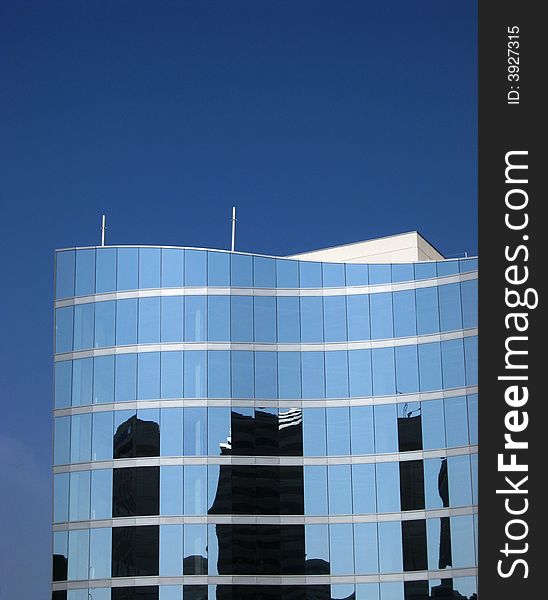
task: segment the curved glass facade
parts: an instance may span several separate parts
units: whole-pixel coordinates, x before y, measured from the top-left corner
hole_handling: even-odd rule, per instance
[[[208,250],[147,247],[107,247],[57,251],[56,256],[54,437],[53,600],[253,600],[414,600],[476,598],[477,460],[477,259],[397,264],[352,264],[304,261]]]

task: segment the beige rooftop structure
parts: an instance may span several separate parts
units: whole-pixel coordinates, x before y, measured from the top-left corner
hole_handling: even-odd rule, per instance
[[[440,260],[446,258],[416,231],[369,240],[293,255],[289,257],[304,260],[327,262],[360,263],[401,263]]]

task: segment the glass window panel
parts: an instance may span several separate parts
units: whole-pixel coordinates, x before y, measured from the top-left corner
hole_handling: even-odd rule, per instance
[[[207,510],[207,465],[186,465],[184,468],[184,515],[205,515]]]
[[[376,463],[376,470],[377,492],[377,503],[378,511],[382,513],[387,512],[398,512],[401,510],[400,499],[400,478],[399,463],[393,462],[388,463]]]
[[[473,519],[471,515],[451,517],[451,548],[452,552],[453,568],[457,568],[472,567],[476,565],[475,558],[474,536]]]
[[[472,503],[477,505],[478,501],[478,455],[479,454],[475,453],[470,455],[471,470],[472,490]]]
[[[327,467],[322,465],[306,465],[304,468],[304,480],[305,512],[306,515],[328,515]]]
[[[91,471],[91,519],[110,519],[112,516],[112,469],[101,469]]]
[[[279,297],[277,300],[277,317],[278,339],[278,343],[298,343],[300,340],[299,297]]]
[[[375,433],[375,443],[376,453],[398,452],[398,437],[397,420],[396,405],[391,404],[379,405],[374,407]]]
[[[469,444],[468,431],[468,425],[466,399],[465,395],[457,397],[446,398],[444,402],[445,406],[445,422],[447,446],[450,447],[463,446]]]
[[[477,385],[478,381],[478,338],[476,337],[464,338],[464,348],[466,363],[466,385],[470,386]]]
[[[138,354],[138,379],[137,400],[158,399],[160,396],[160,352],[148,352]]]
[[[205,251],[195,250],[185,250],[184,265],[184,270],[185,286],[207,286],[207,268],[206,264],[207,260],[207,254]]]
[[[69,531],[68,552],[68,580],[86,580],[88,577],[89,551],[89,530],[73,530]]]
[[[76,589],[74,590],[68,590],[64,592],[65,596],[63,597],[67,600],[89,600],[89,596],[88,589]],[[59,592],[53,592],[52,596],[52,600],[57,600],[57,596],[55,594]]]
[[[373,391],[374,396],[392,395],[396,393],[395,380],[394,348],[374,348],[372,352]]]
[[[344,398],[349,396],[348,377],[348,360],[346,351],[331,351],[325,353],[326,390],[326,397],[331,398]]]
[[[374,454],[374,437],[373,414],[373,406],[350,406],[351,428],[351,453],[354,455]]]
[[[89,461],[91,458],[91,414],[74,415],[72,416],[71,431],[71,462],[80,462]]]
[[[113,440],[113,412],[109,411],[93,413],[92,422],[92,460],[96,461],[112,459]]]
[[[252,256],[239,254],[231,254],[231,272],[232,286],[237,287],[245,287],[249,288],[253,287],[253,269]]]
[[[183,398],[183,352],[179,351],[161,352],[161,374],[160,378],[161,392],[161,398]]]
[[[66,464],[70,462],[69,455],[70,457],[70,432],[71,418],[67,416],[68,417],[58,417],[54,419],[54,462],[56,465],[61,464]]]
[[[207,384],[207,351],[186,351],[184,354],[184,398],[204,398],[207,394],[206,384]]]
[[[131,290],[138,289],[138,248],[118,248],[117,259],[117,290]]]
[[[345,287],[345,265],[342,263],[322,263],[323,273],[323,287]]]
[[[118,458],[125,457],[126,453],[122,452],[120,448],[118,448],[118,440],[121,436],[122,440],[129,426],[135,425],[136,415],[136,410],[124,410],[122,411],[114,411],[113,414],[114,418],[113,437],[113,457]]]
[[[355,588],[354,584],[331,584],[331,594],[332,600],[347,600],[350,598],[355,599],[354,591],[355,593]]]
[[[391,282],[391,264],[369,264],[369,281],[370,285],[373,285],[389,283]]]
[[[184,301],[184,311],[185,315],[184,326],[184,335],[185,341],[205,341],[207,327],[206,302],[207,298],[204,296],[187,296]]]
[[[459,456],[452,456],[448,457],[447,462],[449,489],[449,499],[451,507],[467,506],[472,504],[471,476],[469,455],[461,455]]]
[[[76,250],[76,266],[75,289],[75,295],[80,296],[89,295],[94,293],[95,281],[95,250]]]
[[[95,304],[95,327],[94,344],[96,348],[101,347],[115,346],[115,323],[116,305],[115,301],[108,301],[106,302],[99,302]]]
[[[160,288],[160,280],[161,250],[158,248],[139,248],[139,289],[152,288]]]
[[[327,436],[325,408],[304,408],[302,412],[303,416],[303,436],[304,456],[327,456]]]
[[[276,259],[276,266],[277,288],[299,288],[299,262],[295,260]]]
[[[97,294],[114,291],[116,290],[116,272],[117,250],[116,248],[101,248],[96,250],[96,264],[95,285]]]
[[[469,259],[459,259],[459,268],[461,273],[473,271],[477,271],[478,267],[478,258],[473,258]]]
[[[364,583],[360,584],[356,584],[356,600],[380,600],[380,589],[378,583]],[[386,596],[385,600],[401,600],[400,597],[393,599],[389,599]],[[403,589],[401,597],[403,599]]]
[[[364,264],[345,264],[346,278],[346,286],[359,286],[368,285],[369,279],[368,265]]]
[[[424,279],[435,278],[437,275],[436,261],[429,261],[427,262],[415,263],[415,279],[419,280]]]
[[[450,331],[462,329],[462,315],[461,308],[460,285],[456,282],[455,284],[443,285],[438,287],[440,310],[440,323],[441,331]]]
[[[55,363],[55,372],[54,376],[55,386],[54,390],[55,404],[55,408],[62,408],[69,407],[71,403],[72,373],[72,361],[64,361]]]
[[[324,352],[312,352],[308,351],[301,353],[302,367],[302,394],[303,398],[325,398],[324,360]]]
[[[277,398],[277,352],[255,352],[255,397],[263,399],[273,399]]]
[[[93,346],[94,318],[94,309],[95,305],[92,303],[77,305],[74,308],[74,329],[73,346],[74,350],[80,350],[94,347]]]
[[[425,288],[420,288],[416,290],[416,303],[417,325],[417,331],[419,335],[431,334],[439,332],[439,317],[438,294],[437,287],[429,287]]]
[[[248,351],[232,351],[231,356],[232,388],[232,397],[237,398],[253,398],[254,394],[254,383],[253,372],[254,368],[253,353]]]
[[[375,464],[353,464],[352,469],[353,514],[372,514],[377,512],[376,497],[375,470]]]
[[[465,385],[465,375],[464,356],[463,341],[458,339],[456,340],[449,340],[441,342],[442,365],[443,375],[443,385],[445,389],[461,387]]]
[[[254,277],[254,287],[259,288],[276,288],[276,272],[275,265],[276,267],[275,259],[255,256],[253,257]]]
[[[301,339],[302,343],[324,342],[322,308],[322,297],[300,297],[300,304],[301,330]]]
[[[60,532],[53,532],[53,581],[67,580],[68,539],[68,531],[62,531]]]
[[[184,297],[179,296],[161,298],[161,330],[160,337],[162,342],[179,342],[183,341],[183,305]]]
[[[183,456],[183,408],[168,408],[166,409],[161,409],[161,423],[160,452],[161,456]]]
[[[160,340],[160,297],[153,297],[149,298],[139,298],[139,316],[138,337],[139,343],[158,343]]]
[[[116,310],[116,345],[120,345],[137,344],[137,325],[138,303],[138,299],[126,299],[117,301]]]
[[[65,251],[63,252],[56,252],[56,299],[60,299],[74,296],[75,276],[75,251]]]
[[[420,388],[422,392],[438,390],[442,389],[441,356],[440,343],[430,343],[428,344],[422,344],[418,345],[419,364]]]
[[[306,555],[305,572],[308,574],[329,574],[329,529],[327,524],[307,524],[305,527],[305,549]]]
[[[393,328],[392,305],[392,293],[376,293],[370,295],[371,329],[371,335],[372,339],[388,339],[394,336]]]
[[[208,286],[226,287],[230,286],[230,254],[225,252],[211,252],[210,250],[207,254],[208,282],[207,282]]]
[[[209,296],[207,300],[208,308],[208,341],[228,341],[231,339],[230,332],[230,296]]]
[[[229,407],[208,407],[208,454],[211,456],[217,456],[226,453],[230,437],[231,412]]]
[[[261,343],[276,343],[276,297],[261,297],[259,296],[254,298],[254,331],[255,341]]]
[[[355,558],[355,572],[361,574],[374,574],[378,573],[378,560],[377,527],[377,523],[354,523],[354,530]]]
[[[459,260],[444,260],[437,262],[437,273],[438,277],[450,276],[459,273]]]
[[[370,326],[369,303],[369,295],[352,295],[347,297],[348,341],[358,341],[370,339]]]
[[[95,357],[93,369],[93,403],[99,403],[114,402],[114,373],[115,355],[108,355],[110,356]]]
[[[379,569],[381,573],[398,573],[403,571],[402,543],[401,522],[380,522],[378,526],[379,556]]]
[[[143,466],[141,467],[117,468],[113,469],[113,482],[112,513],[114,518],[150,515],[159,515],[159,494],[160,490],[159,479],[159,466]]]
[[[92,598],[88,598],[85,600],[111,600],[111,588],[90,588],[89,590],[91,594]]]
[[[288,399],[299,399],[301,396],[301,358],[299,352],[278,352],[278,390],[279,398]]]
[[[419,391],[419,376],[418,361],[417,346],[413,345],[395,347],[396,377],[396,394],[402,394],[415,393]]]
[[[300,288],[322,288],[322,264],[318,262],[299,261],[300,279]]]
[[[162,268],[161,283],[162,287],[183,287],[184,283],[183,275],[184,273],[184,252],[182,249],[172,248],[164,248],[162,251]]]
[[[163,585],[159,587],[159,600],[183,600],[183,586],[179,585]],[[212,600],[215,600],[214,596]]]
[[[203,407],[186,407],[183,412],[184,424],[184,432],[183,436],[184,444],[184,456],[191,456],[207,455],[207,408]]]
[[[331,456],[334,455],[350,455],[350,416],[348,407],[326,407],[327,427],[327,454]]]
[[[55,474],[53,478],[54,482],[54,499],[53,503],[54,509],[54,522],[57,523],[68,521],[69,509],[69,473],[63,473],[59,474]]]
[[[470,328],[477,327],[478,321],[478,279],[461,282],[461,290],[463,319],[463,328]]]
[[[391,274],[393,283],[400,282],[405,282],[414,280],[414,274],[413,263],[403,264],[393,264]]]
[[[90,471],[83,471],[81,472],[72,472],[70,475],[70,490],[69,519],[72,521],[78,521],[90,519]]]
[[[470,440],[470,444],[478,444],[478,394],[474,394],[467,397],[468,413],[469,434]]]
[[[92,357],[73,361],[72,392],[72,406],[88,405],[92,403],[93,360]]]
[[[439,400],[427,401],[421,403],[422,429],[423,450],[446,448],[445,431],[445,424],[443,400]]]
[[[352,499],[351,476],[351,465],[329,465],[328,470],[329,513],[329,515],[352,514]]]
[[[423,460],[424,470],[425,500],[425,505],[426,509],[437,509],[449,506],[449,498],[447,472],[447,458],[436,458]]]
[[[160,466],[160,515],[167,516],[175,516],[184,514],[183,497],[183,482],[184,466]]]
[[[208,351],[208,396],[212,398],[231,398],[230,385],[230,351]]]
[[[419,460],[406,460],[399,462],[401,511],[417,510],[421,510],[425,508],[424,477],[424,470],[423,461]]]
[[[72,350],[73,338],[73,316],[74,312],[73,307],[64,307],[56,309],[55,314],[55,329],[56,353],[69,352]]]
[[[90,530],[90,552],[89,579],[106,579],[110,577],[111,573],[111,544],[112,532],[110,528],[99,528]],[[95,596],[92,597],[95,600]]]
[[[329,526],[330,536],[330,556],[331,574],[336,575],[353,574],[354,570],[354,555],[352,523],[340,524],[332,524]]]
[[[415,296],[415,290],[406,290],[394,292],[393,299],[394,333],[395,337],[404,337],[415,336],[417,333]]]
[[[168,577],[181,576],[183,572],[183,525],[160,525],[160,538],[159,571],[160,576]]]
[[[158,575],[159,565],[159,526],[144,526],[116,527],[112,529],[112,577],[118,577]],[[137,590],[139,600],[156,600],[158,587],[153,586],[148,587],[126,588],[127,592]],[[112,596],[112,600],[126,600],[122,592],[124,588],[115,587]]]
[[[187,524],[184,528],[184,563],[183,567],[185,575],[207,575],[208,570],[207,565],[207,524]],[[186,592],[183,594],[186,596]]]
[[[473,598],[474,596],[477,597],[477,582],[476,577],[460,577],[453,579],[453,588],[460,594],[465,597]]]
[[[116,402],[123,401],[131,401],[136,399],[137,369],[137,354],[122,354],[116,356],[115,379],[115,398]]]
[[[346,321],[346,298],[343,296],[329,296],[324,298],[324,320],[325,342],[341,342],[347,340]]]
[[[348,352],[349,368],[349,385],[350,397],[354,398],[359,397],[370,397],[372,393],[371,351],[368,348],[363,350],[353,350]]]
[[[433,570],[444,569],[451,566],[450,525],[449,517],[443,517],[439,519],[426,519],[428,569]]]

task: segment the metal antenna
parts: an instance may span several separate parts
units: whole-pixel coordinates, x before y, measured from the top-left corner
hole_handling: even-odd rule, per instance
[[[235,248],[235,239],[236,219],[236,208],[234,205],[232,208],[232,220],[231,218],[232,223],[232,227],[231,246],[231,251],[234,252]]]
[[[105,242],[106,222],[106,217],[103,213],[102,217],[101,234],[101,246],[105,246]]]

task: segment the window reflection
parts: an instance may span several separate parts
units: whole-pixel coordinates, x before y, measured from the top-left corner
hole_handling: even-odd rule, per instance
[[[407,403],[396,404],[397,415],[398,441],[399,452],[413,451],[422,449],[422,404],[417,402]]]
[[[183,525],[161,525],[160,530],[159,569],[159,576],[166,577],[181,576],[183,573]]]
[[[115,355],[96,357],[95,356],[93,366],[93,403],[108,403],[114,401],[114,390],[115,388],[114,377]]]
[[[420,510],[425,508],[424,479],[423,460],[415,460],[413,461],[403,461],[399,463],[400,473],[400,487],[401,511],[414,510]]]
[[[124,577],[158,575],[159,569],[159,526],[133,526],[131,527],[116,527],[112,529],[112,577]],[[121,589],[113,588],[113,591]]]
[[[354,530],[355,558],[355,572],[361,574],[373,574],[378,573],[378,548],[377,527],[377,523],[354,523]]]
[[[378,527],[379,557],[379,569],[381,573],[394,573],[401,572],[403,568],[402,541],[401,522],[379,522]]]
[[[158,586],[136,586],[134,587],[113,587],[111,590],[111,600],[159,600],[159,590]]]
[[[159,424],[157,420],[148,420],[140,419],[137,414],[134,414],[116,426],[116,430],[114,435],[113,456],[115,459],[122,458],[133,458],[160,455],[160,435]],[[148,419],[153,413],[144,412],[144,416]],[[115,414],[116,418],[123,418],[124,415]],[[157,414],[156,410],[153,414]]]
[[[162,255],[161,259],[162,263],[162,270],[161,283],[162,287],[183,287],[184,259],[184,250],[169,248],[164,248],[162,251]]]
[[[394,337],[393,332],[392,303],[392,293],[376,293],[370,295],[371,327],[371,339],[386,339]]]
[[[376,498],[375,464],[354,464],[352,467],[352,481],[353,503],[353,510],[354,514],[372,514],[377,511]]]
[[[159,515],[160,475],[160,467],[129,467],[114,469],[113,473],[112,517],[123,517],[149,515]]]
[[[160,297],[152,297],[150,298],[140,298],[138,309],[138,341],[140,344],[147,343],[159,343],[160,339]]]
[[[55,362],[54,381],[54,388],[55,408],[65,408],[71,405],[72,370],[72,361]]]
[[[89,579],[103,579],[110,578],[112,557],[111,556],[111,546],[112,534],[110,528],[97,528],[90,530],[90,551],[89,574]]]
[[[370,325],[369,302],[369,295],[351,295],[347,297],[348,341],[358,341],[370,339]]]
[[[94,347],[93,346],[94,332],[94,326],[95,304],[91,303],[76,305],[74,308],[74,321],[73,346],[74,350],[80,350]]]
[[[56,299],[60,299],[70,297],[74,295],[75,275],[75,251],[64,251],[62,252],[56,252],[56,270],[55,274],[56,278]]]
[[[139,289],[154,288],[160,288],[160,282],[161,248],[139,248]]]
[[[95,283],[95,249],[88,249],[84,250],[76,250],[76,267],[75,290],[75,295],[78,296],[89,295],[94,293]]]
[[[423,518],[419,520],[414,520],[402,521],[401,525],[402,529],[403,555],[403,566],[405,571],[418,571],[427,569],[427,554],[426,531],[426,522]]]

